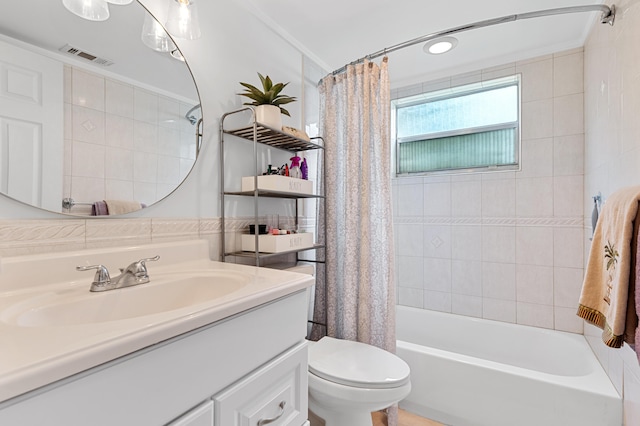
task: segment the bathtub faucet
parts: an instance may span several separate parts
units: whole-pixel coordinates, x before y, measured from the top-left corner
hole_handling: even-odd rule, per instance
[[[108,269],[103,265],[79,266],[75,267],[77,271],[84,271],[96,269],[93,281],[90,288],[90,292],[99,292],[138,285],[146,283],[150,281],[146,265],[146,261],[156,261],[161,257],[158,255],[154,257],[142,259],[132,263],[127,267],[120,270],[121,274],[111,279]]]

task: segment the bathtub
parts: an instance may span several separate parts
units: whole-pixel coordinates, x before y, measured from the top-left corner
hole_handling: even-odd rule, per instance
[[[416,414],[451,425],[514,426],[539,425],[578,426],[622,426],[622,401],[582,335],[449,314],[397,305],[397,354],[408,363],[411,369],[412,390],[408,397],[400,402],[400,407]]]

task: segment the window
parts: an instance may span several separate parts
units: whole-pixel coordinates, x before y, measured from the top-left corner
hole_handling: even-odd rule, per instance
[[[473,169],[517,169],[519,155],[519,76],[513,76],[395,100],[392,106],[394,112],[396,145],[396,173],[400,175],[450,170]]]

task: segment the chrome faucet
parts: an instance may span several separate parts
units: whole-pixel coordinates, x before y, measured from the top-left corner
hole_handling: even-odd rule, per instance
[[[84,271],[96,269],[93,281],[90,288],[90,292],[99,292],[138,285],[146,283],[150,281],[146,265],[146,261],[156,261],[161,257],[158,255],[154,257],[142,259],[131,264],[124,269],[120,268],[121,275],[111,278],[106,267],[102,265],[80,266],[75,267],[77,271]]]

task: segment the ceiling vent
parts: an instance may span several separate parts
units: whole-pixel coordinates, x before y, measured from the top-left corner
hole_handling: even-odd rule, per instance
[[[94,63],[98,65],[105,66],[109,66],[114,64],[114,62],[110,60],[102,58],[67,44],[61,48],[59,50],[65,53],[79,57]]]

